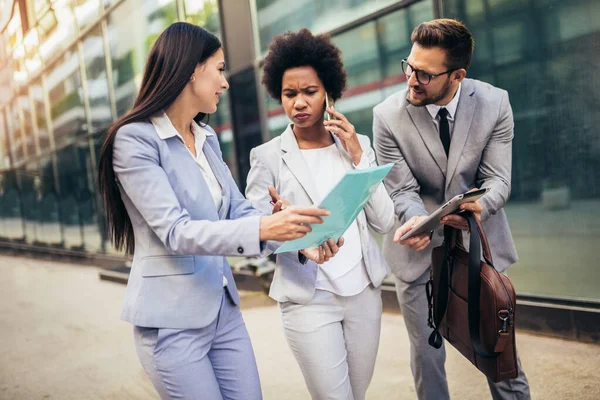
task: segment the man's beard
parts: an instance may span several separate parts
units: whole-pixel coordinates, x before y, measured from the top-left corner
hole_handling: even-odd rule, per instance
[[[422,107],[430,104],[434,104],[446,97],[451,89],[450,81],[449,79],[441,90],[437,95],[425,98],[419,101],[415,102],[410,99],[410,87],[406,99],[412,105],[418,107]]]

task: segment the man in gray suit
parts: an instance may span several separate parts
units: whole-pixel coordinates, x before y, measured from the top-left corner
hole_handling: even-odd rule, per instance
[[[439,206],[456,195],[474,188],[487,187],[490,191],[478,201],[464,204],[460,208],[472,211],[482,222],[491,246],[496,268],[501,272],[517,261],[517,255],[503,207],[510,196],[512,141],[514,124],[507,92],[480,81],[465,78],[474,47],[474,40],[465,26],[458,21],[447,19],[438,19],[419,25],[412,34],[413,47],[408,58],[401,63],[408,80],[408,88],[392,95],[374,108],[374,145],[380,165],[391,162],[395,164],[384,183],[393,201],[398,219],[395,234],[387,234],[383,246],[384,254],[395,275],[397,294],[411,343],[411,366],[419,399],[449,399],[445,369],[445,350],[432,348],[427,342],[431,331],[427,324],[428,308],[425,287],[430,275],[431,249],[443,242],[443,226],[433,232],[400,241],[400,237]],[[530,399],[529,386],[519,362],[519,375],[517,379],[489,384],[493,399]],[[441,222],[467,231],[467,221],[457,214],[443,218]]]

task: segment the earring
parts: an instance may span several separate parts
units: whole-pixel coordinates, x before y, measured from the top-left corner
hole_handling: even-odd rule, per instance
[[[190,79],[191,82],[194,82],[195,81],[195,77],[193,74],[192,77]]]

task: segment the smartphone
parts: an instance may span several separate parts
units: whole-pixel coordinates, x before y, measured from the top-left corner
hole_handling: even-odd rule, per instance
[[[334,107],[334,101],[332,97],[328,92],[326,95],[325,102],[325,108]],[[332,115],[331,115],[327,112],[325,112],[325,120],[335,120],[336,118]]]

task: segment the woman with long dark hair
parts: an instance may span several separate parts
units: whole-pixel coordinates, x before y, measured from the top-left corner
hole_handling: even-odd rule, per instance
[[[216,399],[261,399],[259,378],[251,344],[239,308],[239,298],[230,268],[224,256],[254,256],[263,254],[265,240],[285,241],[301,237],[310,231],[310,224],[321,223],[327,211],[314,208],[291,207],[272,215],[262,216],[240,193],[222,157],[215,132],[202,121],[206,115],[215,112],[220,95],[229,87],[224,75],[224,54],[218,38],[200,27],[185,23],[174,23],[162,33],[150,51],[140,89],[132,110],[120,119],[109,130],[99,158],[99,188],[103,197],[109,233],[115,246],[134,255],[121,318],[134,325],[134,340],[139,358],[161,398]]]

